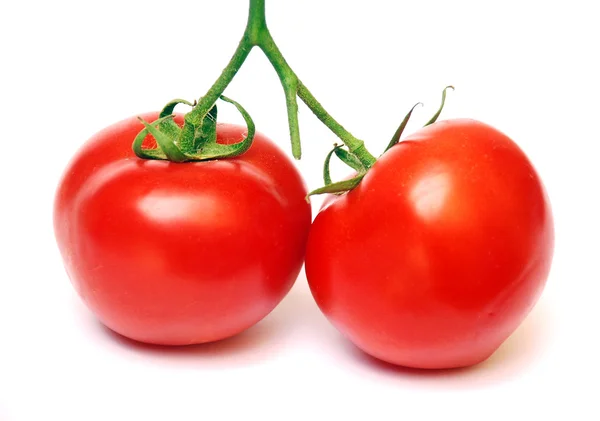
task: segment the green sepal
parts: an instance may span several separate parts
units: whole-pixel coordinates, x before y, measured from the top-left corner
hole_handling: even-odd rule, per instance
[[[167,159],[166,155],[159,149],[144,149],[142,146],[144,140],[148,135],[148,130],[145,128],[139,132],[134,140],[133,144],[132,149],[136,156],[143,159],[162,160]],[[153,124],[157,122],[151,123]]]
[[[414,110],[418,105],[424,105],[420,102],[415,104],[406,115],[387,146],[384,151],[384,153],[386,152],[393,146],[399,142],[404,130],[407,125]]]
[[[194,146],[196,134],[198,129],[201,124],[201,121],[198,122],[194,117],[193,111],[184,115],[184,123],[182,128],[178,137],[178,144],[181,150],[190,153],[195,153]]]
[[[157,122],[150,124],[140,117],[138,119],[143,123],[146,129],[155,139],[158,146],[168,160],[175,162],[186,162],[189,158],[175,144],[172,137],[161,131],[153,125]],[[172,118],[175,116],[171,115],[163,118]]]
[[[450,89],[454,90],[454,86],[448,85],[450,86],[445,87],[442,94],[442,99],[441,104],[438,110],[434,115],[424,126],[425,127],[432,124],[436,122],[442,111],[444,107],[445,103],[447,90]]]
[[[175,107],[180,104],[184,104],[193,107],[197,104],[196,103],[192,103],[186,100],[180,99],[174,99],[165,105],[161,111],[159,115],[159,118],[167,117],[168,116],[172,114],[173,114]]]
[[[364,173],[353,178],[346,180],[330,184],[317,189],[312,191],[308,195],[309,197],[313,195],[324,194],[328,193],[333,194],[342,194],[346,192],[355,188],[361,181],[365,175]]]
[[[217,108],[216,103],[210,110],[208,114],[203,118],[202,123],[195,136],[194,145],[194,150],[196,151],[200,149],[207,144],[212,144],[216,143],[217,137],[216,133],[217,117]]]
[[[333,149],[329,151],[325,159],[323,169],[323,177],[325,186],[311,192],[308,196],[326,193],[340,194],[349,190],[355,187],[365,175],[367,170],[357,157],[350,152],[343,149],[343,145],[334,144]],[[357,177],[339,182],[333,183],[330,174],[330,165],[333,154],[334,154],[343,162],[359,173]]]
[[[180,136],[181,129],[173,119],[174,117],[173,113],[176,106],[180,104],[184,104],[192,107],[196,104],[182,99],[174,99],[165,105],[159,114],[159,118],[155,121],[151,123],[146,122],[140,118],[145,127],[138,134],[134,140],[132,148],[136,156],[145,159],[152,159],[169,160],[168,156],[164,152],[156,136],[152,133],[156,140],[159,147],[156,149],[146,149],[142,148],[143,139],[151,132],[148,128],[149,124],[165,136],[159,136],[168,149],[174,149],[168,145]],[[175,152],[175,156],[182,160],[182,155]]]
[[[243,116],[247,126],[247,134],[243,140],[235,144],[225,145],[216,143],[217,108],[215,104],[206,116],[200,121],[193,111],[184,115],[184,125],[182,129],[173,121],[174,115],[166,113],[172,112],[177,104],[183,103],[195,107],[195,105],[183,100],[173,100],[164,107],[160,114],[160,118],[151,123],[137,117],[145,127],[137,134],[132,146],[133,151],[139,158],[146,159],[169,160],[173,162],[201,161],[224,158],[231,158],[242,154],[250,148],[255,135],[255,125],[248,112],[237,102],[224,96],[220,96],[221,100],[233,104]],[[142,145],[145,138],[150,133],[156,140],[158,148],[152,149],[144,149]],[[181,144],[182,140],[188,139],[190,135],[196,136],[197,131],[198,149],[194,148],[190,149]]]
[[[334,152],[339,159],[347,165],[353,169],[358,172],[364,172],[367,170],[364,166],[356,156],[352,153],[342,148],[334,148]]]
[[[328,152],[325,159],[323,169],[323,175],[324,185],[328,185],[332,184],[332,181],[330,173],[330,166],[331,158],[334,153],[337,149],[341,148],[341,146],[337,144],[334,144],[334,148]]]
[[[162,151],[160,148],[154,149],[144,149],[142,146],[144,140],[148,135],[148,129],[144,127],[136,136],[133,143],[132,148],[133,152],[140,158],[145,159],[167,159],[166,155]],[[168,120],[172,120],[173,116],[169,115],[158,119],[150,124],[155,125],[159,126]]]
[[[201,161],[222,158],[231,158],[242,154],[248,150],[252,144],[255,133],[255,126],[251,117],[245,109],[237,102],[225,96],[221,96],[220,99],[226,102],[233,104],[238,110],[246,122],[247,128],[247,133],[245,138],[241,141],[235,144],[225,145],[214,143],[209,143],[205,145],[194,154],[189,156],[189,160]]]
[[[334,148],[330,150],[325,159],[323,169],[323,174],[324,184],[328,185],[332,184],[332,181],[330,173],[330,166],[332,155],[334,154],[343,162],[350,167],[356,171],[360,173],[365,173],[366,169],[364,166],[356,156],[347,150],[343,149],[343,145],[334,144]]]
[[[171,118],[164,121],[159,127],[161,131],[169,136],[173,139],[177,139],[180,135],[181,129],[179,125]],[[159,119],[166,117],[173,114],[175,107],[180,104],[184,104],[194,108],[195,104],[185,100],[181,99],[174,99],[164,106],[159,115]]]

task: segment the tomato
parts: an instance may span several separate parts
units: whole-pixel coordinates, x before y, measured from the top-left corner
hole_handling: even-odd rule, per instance
[[[535,304],[542,291],[549,273],[553,253],[554,231],[550,205],[541,180],[526,156],[512,140],[492,127],[476,121],[464,119],[439,122],[420,130],[392,148],[379,159],[356,188],[344,195],[328,199],[313,223],[307,245],[306,272],[312,293],[321,310],[342,333],[366,353],[393,364],[418,368],[449,368],[473,365],[487,359],[518,326]]]
[[[57,241],[68,275],[81,298],[103,324],[122,335],[138,341],[167,345],[185,345],[219,340],[236,334],[257,323],[275,307],[291,288],[302,266],[311,217],[310,205],[305,201],[306,187],[290,159],[265,136],[257,133],[252,146],[245,154],[233,159],[179,164],[166,161],[143,160],[136,157],[131,148],[134,137],[143,127],[135,117],[101,131],[86,144],[69,165],[58,188],[55,203],[54,224]],[[217,143],[229,144],[242,141],[246,128],[220,123],[217,127]],[[158,118],[156,113],[143,116],[148,122]],[[182,116],[175,118],[181,124]]]

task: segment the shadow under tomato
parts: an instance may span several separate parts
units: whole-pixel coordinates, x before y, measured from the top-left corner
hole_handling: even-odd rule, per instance
[[[74,297],[73,303],[83,332],[92,342],[100,342],[126,358],[158,360],[163,364],[215,368],[253,364],[277,358],[285,352],[286,347],[297,348],[298,343],[305,344],[309,341],[320,347],[323,340],[338,334],[321,313],[313,300],[307,285],[304,271],[301,271],[294,287],[276,308],[260,322],[243,332],[230,338],[210,343],[182,346],[165,346],[142,343],[120,335],[99,322],[78,298]]]
[[[78,319],[82,324],[83,333],[88,339],[112,350],[124,358],[138,360],[159,360],[161,364],[190,367],[215,368],[253,364],[263,361],[276,358],[279,353],[279,345],[278,336],[285,327],[278,318],[272,317],[272,313],[256,325],[237,335],[223,340],[202,344],[182,346],[166,346],[142,343],[128,338],[113,331],[97,320],[78,298],[74,298],[74,305],[79,315]]]
[[[490,385],[516,377],[523,372],[540,357],[549,344],[552,334],[552,314],[548,305],[542,299],[522,324],[498,349],[495,353],[486,360],[473,366],[449,369],[421,369],[398,366],[379,360],[365,353],[344,338],[340,337],[346,356],[353,362],[359,364],[358,370],[363,374],[367,371],[374,375],[396,380],[408,380],[413,384],[423,383],[429,387],[433,386],[459,388],[473,388]]]
[[[229,338],[213,342],[180,346],[172,346],[151,344],[135,341],[119,334],[98,322],[97,323],[105,334],[115,343],[119,346],[138,353],[158,357],[189,359],[231,360],[236,359],[248,360],[258,356],[268,357],[273,348],[269,347],[275,333],[273,323],[263,320],[263,321],[243,332]]]

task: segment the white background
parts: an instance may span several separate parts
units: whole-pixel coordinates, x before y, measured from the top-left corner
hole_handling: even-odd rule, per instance
[[[76,149],[96,131],[125,117],[157,109],[173,97],[192,99],[203,94],[226,64],[242,32],[247,12],[246,0],[194,1],[4,1],[0,7],[1,78],[0,249],[0,420],[290,420],[420,420],[540,419],[551,414],[561,419],[600,420],[597,402],[600,274],[599,261],[600,170],[598,28],[595,1],[398,1],[268,0],[267,13],[272,33],[295,71],[329,111],[376,152],[381,150],[410,106],[423,100],[408,131],[417,129],[436,109],[443,86],[454,84],[443,118],[472,117],[488,122],[510,135],[527,153],[543,178],[552,202],[556,226],[555,260],[545,293],[530,317],[490,360],[472,369],[436,372],[395,369],[366,358],[340,337],[317,310],[302,274],[292,292],[272,314],[245,334],[221,343],[182,349],[167,349],[134,345],[106,332],[80,302],[69,283],[55,245],[51,223],[51,204],[60,173]],[[277,77],[257,49],[226,92],[249,110],[259,129],[289,151],[283,95]],[[302,106],[301,127],[305,158],[298,165],[311,188],[320,186],[320,165],[335,138]],[[224,119],[238,119],[234,112],[222,107]]]

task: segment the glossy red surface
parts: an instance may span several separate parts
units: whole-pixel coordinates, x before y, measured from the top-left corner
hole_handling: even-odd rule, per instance
[[[247,153],[234,159],[180,164],[138,159],[131,150],[132,140],[142,127],[135,117],[106,128],[88,141],[67,168],[56,195],[54,222],[56,237],[70,279],[87,306],[109,328],[132,339],[155,344],[178,345],[213,341],[237,334],[264,318],[280,301],[293,285],[302,265],[311,216],[310,207],[305,200],[306,188],[292,161],[266,137],[257,133],[253,145]],[[233,143],[242,140],[246,128],[230,125],[218,125],[218,143]],[[150,121],[156,118],[156,113],[144,116]]]
[[[317,303],[332,323],[357,346],[375,357],[399,365],[422,368],[446,368],[472,365],[488,358],[520,324],[540,296],[550,269],[553,252],[554,233],[550,205],[539,177],[526,156],[511,139],[489,126],[472,120],[441,121],[419,131],[391,149],[378,161],[355,190],[337,198],[330,198],[317,216],[310,233],[306,261],[307,278]]]

